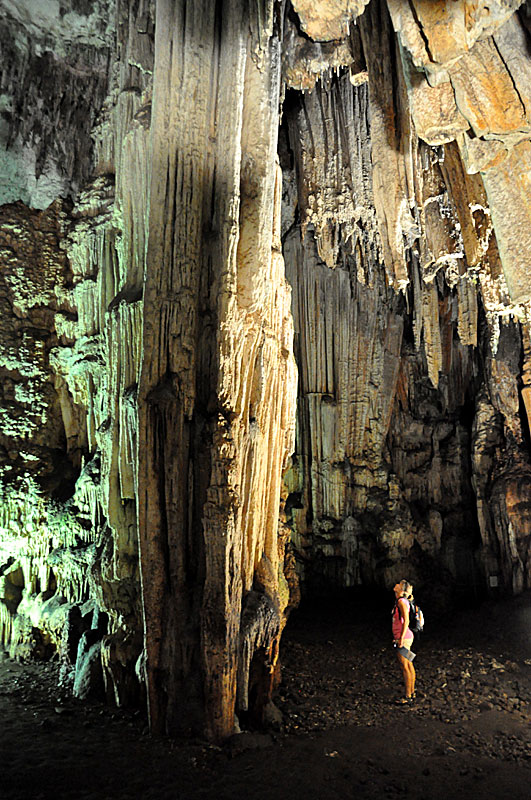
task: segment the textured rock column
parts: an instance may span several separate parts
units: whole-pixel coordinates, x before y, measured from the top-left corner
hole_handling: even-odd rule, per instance
[[[153,155],[149,235],[145,289],[144,363],[139,390],[138,504],[149,711],[153,731],[203,730],[215,740],[233,733],[243,592],[252,590],[257,570],[261,587],[280,617],[279,545],[277,540],[281,475],[293,434],[295,379],[289,299],[274,221],[279,205],[275,163],[279,84],[278,45],[261,23],[260,50],[254,53],[249,32],[255,21],[242,14],[241,4],[161,0],[157,5],[152,136]],[[279,634],[280,624],[267,627],[270,639]],[[260,640],[260,647],[271,648],[274,642]]]

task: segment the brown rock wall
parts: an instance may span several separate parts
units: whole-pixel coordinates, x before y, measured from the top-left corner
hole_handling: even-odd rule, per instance
[[[445,0],[435,3],[420,1],[409,5],[391,0],[388,5],[395,30],[399,37],[411,112],[418,135],[430,144],[458,140],[468,172],[481,172],[487,193],[500,250],[501,259],[512,302],[527,302],[529,297],[527,255],[528,205],[527,201],[529,122],[529,74],[527,18],[525,9],[520,15],[515,13],[520,3],[495,3],[484,5],[471,2],[450,3]],[[505,210],[512,207],[510,232]],[[519,233],[513,236],[515,220]]]

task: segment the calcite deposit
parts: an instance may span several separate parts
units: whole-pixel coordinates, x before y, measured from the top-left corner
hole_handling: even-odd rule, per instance
[[[279,676],[282,631],[301,595],[363,586],[384,587],[406,574],[426,596],[512,594],[531,587],[530,446],[531,204],[531,3],[512,0],[355,0],[314,1],[100,0],[88,4],[1,0],[0,191],[0,636],[13,659],[59,657],[63,682],[80,698],[96,694],[118,704],[146,701],[151,729],[159,733],[202,733],[215,741],[275,718],[271,695]]]

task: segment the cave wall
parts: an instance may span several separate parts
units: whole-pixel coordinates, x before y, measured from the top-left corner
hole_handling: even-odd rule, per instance
[[[30,2],[9,10],[4,46],[9,55],[8,27],[20,25],[16,64],[4,78],[13,111],[5,159],[18,158],[18,184],[6,179],[5,209],[18,223],[4,225],[8,261],[23,300],[12,297],[13,278],[6,272],[6,329],[16,322],[17,349],[5,333],[9,375],[4,404],[13,431],[5,429],[5,502],[3,506],[2,638],[11,655],[20,658],[58,651],[63,677],[79,698],[103,689],[109,699],[123,704],[146,692],[152,730],[162,732],[201,730],[218,739],[234,731],[235,713],[263,719],[277,670],[278,646],[296,577],[284,555],[289,532],[279,517],[284,500],[282,474],[293,446],[297,378],[292,348],[291,290],[285,280],[280,238],[281,172],[277,162],[280,38],[274,33],[272,3],[242,12],[241,3],[209,4],[120,2],[76,5],[69,13],[46,6],[41,15]],[[39,119],[53,80],[41,81],[42,57],[50,65],[64,118]],[[83,81],[69,82],[79,44],[97,78],[98,98]],[[38,258],[36,276],[10,253],[11,239],[22,231],[22,218],[28,230],[27,258]],[[23,122],[16,128],[15,69],[31,87]],[[44,179],[31,194],[36,161],[63,179],[60,185]],[[46,325],[46,348],[41,348],[31,310],[36,302]],[[21,447],[30,439],[33,451],[43,446],[43,465]],[[41,226],[52,242],[40,245]],[[12,388],[28,375],[28,388]],[[37,421],[26,416],[31,402]]]
[[[136,509],[136,396],[141,356],[142,306],[149,169],[149,124],[147,119],[153,57],[153,27],[148,3],[76,3],[67,11],[50,4],[21,3],[6,9],[2,28],[5,150],[2,161],[4,259],[2,266],[5,335],[1,338],[5,424],[2,428],[3,468],[3,642],[15,658],[56,650],[62,662],[62,679],[80,696],[97,690],[119,704],[139,695],[135,666],[142,650]]]
[[[167,733],[198,731],[221,740],[240,722],[262,723],[270,714],[282,629],[300,594],[367,585],[383,587],[405,574],[428,594],[519,592],[531,582],[529,267],[529,3],[373,0],[188,2],[184,0],[99,0],[58,4],[5,0],[0,31],[2,51],[0,141],[0,492],[0,625],[3,646],[16,658],[59,656],[64,680],[80,698],[96,692],[119,704],[146,698],[152,730]]]
[[[528,299],[514,288],[524,283],[516,241],[505,242],[493,207],[501,200],[491,187],[502,182],[494,163],[471,163],[470,152],[495,147],[510,161],[525,135],[525,8],[521,17],[506,11],[489,20],[468,19],[466,59],[457,48],[448,53],[429,43],[448,27],[449,4],[420,4],[416,23],[407,4],[372,2],[349,32],[345,52],[335,42],[308,44],[293,14],[287,17],[285,79],[290,88],[285,101],[281,152],[285,174],[284,247],[288,277],[294,288],[295,347],[300,380],[296,450],[287,481],[290,491],[287,504],[303,581],[320,591],[367,584],[388,585],[398,572],[409,575],[419,588],[445,584],[479,597],[485,589],[518,591],[529,585],[529,543],[523,487],[529,481],[528,425],[520,393],[524,381],[524,350],[528,336]],[[491,56],[505,47],[513,53],[488,65],[492,81],[501,80],[505,89],[489,87],[489,97],[470,101],[481,75],[485,80],[486,48]],[[529,212],[522,196],[503,203],[518,219]],[[422,61],[411,43],[419,45],[417,23],[429,33]],[[519,119],[508,119],[507,104],[516,103],[522,88]],[[511,510],[514,501],[523,513],[518,522]],[[481,101],[483,128],[475,120]]]

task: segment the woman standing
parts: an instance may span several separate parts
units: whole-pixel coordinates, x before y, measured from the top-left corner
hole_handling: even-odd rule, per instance
[[[405,686],[405,696],[396,702],[402,704],[411,703],[415,693],[415,685],[416,675],[411,656],[410,652],[414,636],[409,627],[410,600],[412,596],[413,587],[405,579],[394,585],[395,602],[392,618],[392,630],[394,643],[397,648],[397,656],[401,669]]]

